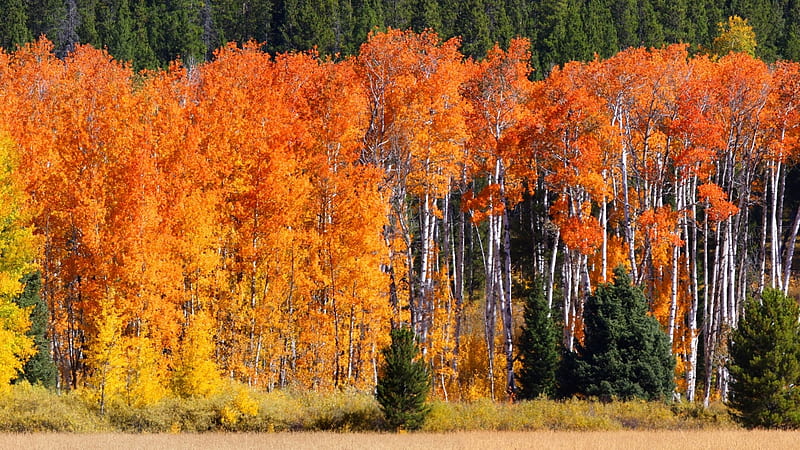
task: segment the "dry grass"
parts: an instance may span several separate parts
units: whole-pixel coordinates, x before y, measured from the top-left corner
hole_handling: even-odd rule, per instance
[[[800,432],[731,430],[727,431],[640,431],[572,432],[547,431],[539,432],[477,432],[400,434],[315,432],[246,434],[222,433],[185,434],[0,434],[0,449],[117,449],[195,449],[202,448],[225,449],[358,449],[380,450],[385,449],[482,449],[493,448],[516,449],[536,448],[549,449],[685,449],[776,449],[797,448],[800,443]]]

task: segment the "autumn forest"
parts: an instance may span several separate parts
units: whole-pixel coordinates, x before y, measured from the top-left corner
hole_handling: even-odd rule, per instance
[[[800,220],[795,171],[800,133],[800,63],[778,62],[770,65],[743,52],[723,56],[693,53],[682,43],[657,49],[630,48],[607,59],[564,64],[532,82],[529,41],[520,38],[478,60],[463,57],[458,40],[442,41],[434,32],[375,31],[354,57],[333,59],[309,51],[269,55],[254,43],[221,47],[209,62],[140,73],[101,50],[82,45],[62,59],[45,38],[0,55],[0,253],[2,339],[0,380],[7,384],[35,349],[24,333],[31,323],[10,299],[22,290],[22,275],[41,274],[41,297],[50,315],[45,328],[60,390],[87,389],[134,404],[153,403],[168,395],[211,396],[229,378],[266,391],[287,387],[325,392],[344,388],[373,389],[391,327],[406,323],[414,329],[434,379],[432,395],[442,399],[508,398],[515,392],[521,301],[540,284],[559,327],[562,346],[571,351],[582,340],[584,300],[601,283],[611,282],[615,268],[623,267],[642,290],[673,348],[677,393],[690,400],[708,402],[726,395],[729,378],[726,366],[728,336],[749,296],[770,288],[795,290],[792,264]]]

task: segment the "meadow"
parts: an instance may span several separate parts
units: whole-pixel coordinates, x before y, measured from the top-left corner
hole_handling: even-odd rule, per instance
[[[507,449],[537,448],[558,449],[606,448],[647,449],[675,448],[712,449],[793,448],[800,442],[800,432],[749,430],[738,428],[725,405],[716,402],[708,408],[682,402],[602,402],[576,399],[564,401],[539,400],[510,403],[480,399],[468,402],[431,402],[432,409],[421,431],[414,433],[387,432],[377,401],[369,393],[355,390],[330,393],[284,390],[261,392],[231,383],[220,395],[209,398],[170,398],[153,405],[143,406],[113,403],[102,414],[90,392],[79,390],[61,394],[24,383],[12,386],[10,392],[0,397],[0,449],[8,449],[183,448],[289,449],[304,448],[326,449],[345,448],[392,449],[396,448],[477,449],[501,447]]]
[[[0,435],[0,448],[53,449],[96,449],[119,448],[180,449],[212,448],[219,449],[296,449],[303,448],[326,449],[353,449],[368,448],[373,450],[390,449],[482,449],[493,448],[516,449],[533,448],[554,449],[585,449],[608,448],[641,449],[776,449],[795,448],[800,440],[800,432],[786,431],[703,430],[685,431],[598,431],[586,432],[564,431],[504,432],[481,431],[448,433],[412,433],[406,434],[306,432],[258,433],[151,434],[8,434]]]

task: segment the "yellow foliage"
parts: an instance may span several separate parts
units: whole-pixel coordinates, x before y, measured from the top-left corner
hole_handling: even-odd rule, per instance
[[[727,22],[719,22],[718,27],[719,36],[712,41],[712,51],[719,56],[724,56],[731,52],[742,52],[754,56],[757,44],[755,32],[753,30],[752,26],[748,25],[747,20],[737,16],[730,16]]]
[[[126,402],[129,406],[140,407],[152,405],[157,403],[168,395],[168,390],[164,384],[163,370],[159,353],[151,339],[146,337],[132,337],[126,339],[125,352],[126,383],[125,390]]]
[[[122,326],[122,319],[118,313],[115,303],[115,294],[111,292],[101,299],[99,306],[99,311],[95,319],[96,335],[86,350],[86,363],[92,373],[86,381],[90,397],[98,402],[101,412],[105,411],[106,404],[111,400],[123,396],[125,389],[124,346],[121,334]]]
[[[201,310],[195,313],[185,331],[181,344],[172,381],[175,392],[182,397],[209,397],[219,393],[222,388],[222,379],[214,359],[214,337],[212,321],[206,312]]]
[[[17,157],[16,148],[12,141],[4,134],[0,134],[0,253],[2,257],[0,261],[0,393],[7,392],[9,383],[17,374],[27,359],[34,354],[32,339],[25,334],[30,328],[30,309],[20,309],[11,299],[21,292],[23,287],[19,280],[27,273],[35,269],[32,262],[38,248],[30,227],[25,226],[25,219],[22,209],[24,195],[13,178]]]

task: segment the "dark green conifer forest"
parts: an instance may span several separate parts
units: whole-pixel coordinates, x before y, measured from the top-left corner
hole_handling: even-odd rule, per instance
[[[717,31],[717,24],[733,14],[745,18],[754,29],[758,44],[756,56],[769,61],[784,59],[797,60],[800,55],[800,3],[787,0],[670,1],[660,0],[464,0],[161,0],[0,0],[4,19],[0,25],[0,46],[12,51],[15,46],[43,35],[55,43],[57,53],[64,55],[78,42],[106,49],[117,59],[132,61],[136,69],[163,67],[178,57],[189,64],[212,58],[214,49],[231,41],[242,42],[253,40],[264,44],[264,51],[275,52],[316,48],[324,55],[351,55],[365,41],[370,30],[391,28],[416,30],[433,29],[443,38],[462,37],[461,51],[469,56],[482,57],[496,42],[505,47],[514,36],[529,37],[533,43],[533,64],[538,74],[546,74],[554,66],[571,60],[585,61],[595,56],[608,57],[625,48],[642,46],[657,47],[670,43],[689,43],[696,49],[710,44]]]

